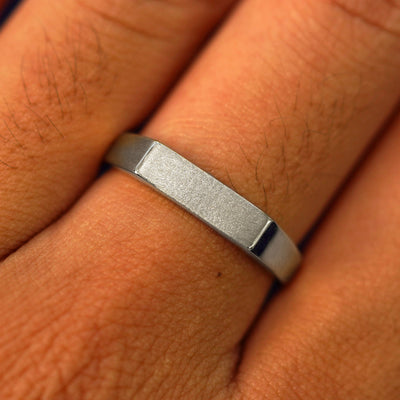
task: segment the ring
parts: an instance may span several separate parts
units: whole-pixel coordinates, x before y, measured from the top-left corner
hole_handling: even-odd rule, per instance
[[[160,142],[151,139],[137,134],[125,133],[119,137],[113,145],[106,156],[106,162],[134,176],[152,187],[204,222],[227,239],[243,249],[277,277],[283,283],[288,282],[298,267],[301,261],[301,254],[297,247],[276,222],[261,210],[215,178]]]

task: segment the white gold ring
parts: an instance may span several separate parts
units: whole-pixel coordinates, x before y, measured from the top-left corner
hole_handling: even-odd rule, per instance
[[[118,138],[105,157],[107,162],[129,173],[157,190],[198,218],[229,240],[243,249],[272,273],[282,282],[287,282],[294,273],[301,261],[301,255],[297,247],[279,226],[268,215],[234,191],[209,174],[161,143],[140,135],[129,133],[125,133]]]

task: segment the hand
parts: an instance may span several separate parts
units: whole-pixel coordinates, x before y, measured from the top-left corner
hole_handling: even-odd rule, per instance
[[[231,1],[67,0],[60,2],[27,0],[1,31],[0,178],[0,389],[0,399],[208,399],[380,399],[400,398],[400,264],[400,196],[399,169],[400,123],[393,114],[400,95],[400,9],[396,1],[244,0],[227,16]],[[161,141],[228,185],[272,216],[293,239],[299,241],[312,227],[380,129],[386,130],[330,209],[308,245],[303,265],[294,280],[261,310],[273,279],[243,252],[165,198],[121,171],[112,170],[95,181],[98,167],[108,147],[121,132],[142,123],[152,114],[142,133]],[[225,15],[225,21],[200,51],[204,39]],[[181,78],[181,73],[195,54],[191,68]],[[158,105],[173,85],[173,92]]]

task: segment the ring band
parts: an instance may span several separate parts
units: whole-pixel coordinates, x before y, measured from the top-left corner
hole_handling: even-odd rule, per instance
[[[282,282],[287,282],[293,274],[301,262],[301,255],[295,244],[273,220],[261,210],[215,178],[161,143],[140,135],[129,133],[125,133],[119,137],[113,145],[106,156],[107,162],[127,172],[145,182],[207,224],[226,238],[243,249],[277,277]]]

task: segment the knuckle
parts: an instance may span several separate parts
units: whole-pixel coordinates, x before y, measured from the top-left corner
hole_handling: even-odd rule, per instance
[[[120,0],[76,0],[58,20],[58,25],[49,27],[37,21],[32,28],[32,38],[35,44],[24,49],[16,61],[19,76],[10,96],[0,104],[0,138],[10,150],[10,154],[35,140],[35,144],[58,140],[76,131],[75,116],[90,116],[97,112],[98,98],[108,98],[121,84],[122,59],[128,59],[127,50],[135,49],[135,63],[141,63],[153,49],[162,49],[157,42],[168,43],[168,49],[173,41],[182,41],[182,32],[187,33],[188,21],[201,24],[203,11],[201,6],[193,6],[198,2],[185,2],[181,0],[134,1]],[[0,168],[9,168],[14,166],[11,159],[0,159]]]
[[[26,105],[25,110],[36,122],[40,129],[44,125],[53,128],[54,134],[62,137],[62,132],[58,131],[51,118],[58,121],[62,120],[71,121],[74,115],[74,108],[79,107],[80,111],[89,111],[90,90],[95,87],[97,93],[105,95],[110,91],[109,66],[109,56],[104,49],[99,32],[93,24],[87,23],[77,20],[71,21],[66,21],[59,38],[52,38],[44,27],[41,41],[45,44],[37,49],[28,50],[21,61],[20,73]],[[78,47],[73,43],[79,43]],[[25,82],[29,81],[29,85]]]
[[[67,22],[59,29],[63,31],[60,36],[50,36],[45,27],[37,27],[34,37],[40,45],[34,46],[24,49],[20,57],[19,76],[14,85],[13,95],[3,101],[0,107],[0,134],[4,144],[2,151],[10,156],[9,166],[14,168],[19,154],[23,153],[25,157],[37,158],[43,153],[32,150],[36,147],[42,148],[37,145],[64,139],[68,132],[72,131],[76,115],[91,115],[95,109],[94,104],[97,95],[104,96],[110,93],[112,88],[113,76],[109,68],[109,59],[102,45],[100,35],[94,26],[87,25],[75,20]]]

